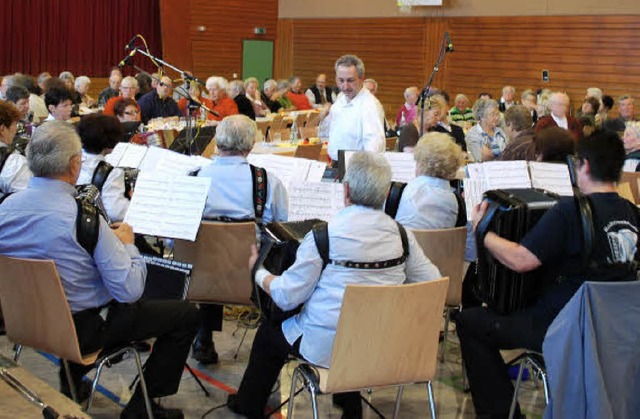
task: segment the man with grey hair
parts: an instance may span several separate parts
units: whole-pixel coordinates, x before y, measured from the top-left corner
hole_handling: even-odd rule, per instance
[[[217,219],[223,217],[239,220],[256,220],[256,209],[254,199],[254,184],[251,166],[246,158],[253,147],[257,133],[256,123],[244,115],[233,115],[227,117],[220,122],[216,130],[216,142],[218,150],[218,156],[211,165],[203,168],[197,176],[212,178],[203,214],[203,219]],[[213,330],[220,331],[222,326],[222,305],[203,304],[200,309],[201,317],[200,327],[193,349],[193,357],[203,364],[214,364],[218,359],[212,336]],[[262,220],[265,224],[274,221],[287,221],[288,213],[288,199],[286,190],[278,177],[266,172],[266,199],[262,216]]]
[[[118,95],[120,84],[123,78],[122,72],[119,67],[115,67],[111,69],[109,80],[109,85],[99,93],[98,100],[98,106],[104,107],[108,100]]]
[[[570,132],[573,138],[576,143],[582,136],[582,125],[578,119],[569,114],[569,110],[570,100],[568,95],[563,92],[555,92],[551,94],[549,101],[550,114],[540,118],[536,124],[535,129],[536,133],[545,128],[551,126],[558,126]]]
[[[292,103],[296,110],[309,110],[313,109],[312,105],[307,97],[302,90],[302,82],[300,77],[294,76],[289,79],[290,89],[286,94],[286,96]]]
[[[394,285],[440,278],[440,272],[425,256],[412,233],[404,229],[381,210],[390,186],[391,172],[389,164],[382,155],[369,152],[357,152],[351,157],[344,180],[344,202],[346,207],[334,216],[328,224],[328,237],[331,260],[323,269],[323,260],[316,245],[313,231],[307,234],[298,249],[294,264],[280,276],[275,276],[262,267],[257,268],[255,280],[282,310],[292,310],[302,304],[304,308],[298,313],[279,324],[274,321],[262,323],[257,331],[247,368],[237,394],[229,396],[228,406],[232,411],[254,418],[263,417],[267,401],[281,369],[290,354],[303,358],[313,364],[328,368],[344,293],[348,284]],[[362,409],[359,392],[334,395],[334,403],[343,409],[343,418],[362,418]],[[360,269],[365,264],[394,260],[393,264],[382,270]],[[258,253],[254,246],[249,262],[251,268],[256,262]],[[403,245],[402,233],[406,233],[407,245]]]
[[[365,67],[361,59],[354,55],[344,55],[335,62],[336,82],[341,92],[329,113],[327,122],[329,126],[329,138],[328,155],[335,161],[338,157],[338,150],[363,150],[377,152],[381,152],[385,150],[384,114],[380,113],[375,96],[367,89],[362,89],[365,78]]]
[[[246,97],[245,93],[245,89],[244,82],[240,80],[233,80],[229,85],[228,94],[233,100],[236,104],[239,114],[245,115],[249,117],[250,119],[255,120],[256,116],[254,108],[252,102]]]
[[[502,91],[502,95],[499,101],[499,108],[500,112],[504,112],[512,106],[516,104],[514,99],[516,89],[512,86],[508,85],[503,87]]]
[[[144,289],[147,271],[144,261],[135,246],[132,228],[126,224],[111,227],[100,216],[97,242],[92,253],[81,245],[75,234],[78,208],[74,197],[76,193],[75,185],[82,163],[81,142],[73,127],[61,121],[50,121],[37,129],[27,146],[27,162],[34,175],[26,189],[10,196],[0,207],[0,254],[16,258],[50,259],[54,261],[73,317],[81,350],[85,354],[128,343],[133,340],[156,339],[153,350],[145,365],[144,376],[150,398],[164,397],[177,392],[188,351],[197,326],[197,310],[193,305],[182,301],[139,301]],[[139,385],[120,418],[146,417],[144,400]],[[154,417],[182,418],[182,413],[177,409],[165,409],[152,402]],[[72,382],[80,385],[82,376],[92,368],[70,363]],[[61,392],[70,394],[68,381],[61,368]],[[88,396],[86,385],[78,390],[79,398]]]
[[[327,86],[327,79],[326,74],[323,73],[318,75],[314,84],[304,92],[313,108],[318,109],[329,106],[336,101],[336,96],[331,87]]]
[[[604,127],[608,130],[620,132],[624,132],[625,128],[625,124],[630,121],[634,121],[638,120],[635,115],[634,102],[634,98],[628,94],[624,94],[618,98],[617,102],[618,106],[619,116],[618,118],[612,119],[605,121]]]
[[[261,97],[262,101],[266,104],[271,112],[277,112],[283,107],[278,100],[277,83],[274,79],[270,79],[264,82],[262,93],[261,91]]]
[[[119,89],[121,95],[112,97],[106,103],[104,107],[103,114],[111,116],[115,116],[115,106],[118,101],[122,99],[130,99],[135,100],[136,95],[139,89],[139,85],[137,79],[132,76],[128,76],[121,80]],[[139,111],[139,105],[138,108]]]

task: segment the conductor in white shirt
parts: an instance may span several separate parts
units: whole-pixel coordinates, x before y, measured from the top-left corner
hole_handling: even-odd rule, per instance
[[[379,114],[376,98],[368,89],[362,89],[365,78],[365,71],[364,64],[361,59],[354,55],[344,55],[335,62],[336,82],[341,92],[331,108],[328,117],[330,123],[328,153],[332,160],[338,160],[338,150],[359,150],[381,152],[385,151],[385,137],[383,123],[383,116]]]

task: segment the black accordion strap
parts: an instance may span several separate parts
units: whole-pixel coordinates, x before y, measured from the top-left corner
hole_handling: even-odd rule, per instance
[[[582,256],[583,260],[583,265],[586,266],[591,262],[591,256],[595,237],[595,233],[593,223],[593,210],[589,197],[576,190],[576,203],[582,228],[583,248]]]
[[[403,182],[395,182],[394,180],[391,184],[385,204],[384,212],[390,216],[395,219],[403,192],[407,184]]]
[[[329,258],[329,248],[328,223],[323,223],[317,224],[313,229],[314,239],[319,253],[323,261],[323,270],[330,263],[340,266],[357,269],[384,269],[390,267],[398,266],[404,263],[407,259],[409,255],[409,245],[406,231],[402,225],[396,222],[400,235],[403,249],[403,253],[401,257],[377,262],[358,262],[343,260],[336,261]]]
[[[0,172],[1,172],[9,156],[13,153],[14,149],[11,145],[6,147],[0,147]]]
[[[253,186],[253,200],[254,204],[255,220],[258,225],[262,225],[262,220],[267,197],[267,178],[266,169],[258,167],[249,164],[252,176]]]
[[[92,177],[91,184],[97,187],[101,193],[103,186],[114,167],[104,160],[99,162],[95,169]]]
[[[455,191],[454,194],[458,204],[458,211],[456,220],[455,227],[459,227],[466,226],[467,222],[466,209],[466,205],[464,200],[459,192]]]
[[[496,202],[490,201],[486,211],[483,217],[480,221],[476,227],[476,237],[478,245],[482,244],[482,246],[479,246],[479,250],[484,248],[484,239],[486,235],[489,231],[488,230],[489,225],[493,218],[496,212],[501,205]]]
[[[99,213],[97,207],[81,199],[76,199],[78,210],[76,220],[76,237],[80,245],[92,256],[97,244],[99,235]]]

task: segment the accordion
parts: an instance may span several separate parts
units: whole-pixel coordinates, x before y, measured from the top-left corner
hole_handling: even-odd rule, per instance
[[[263,231],[261,242],[260,254],[255,266],[263,265],[268,271],[275,275],[280,275],[290,267],[295,262],[297,249],[307,233],[311,231],[315,225],[324,221],[317,219],[311,219],[297,222],[273,222],[268,224]],[[275,322],[281,322],[299,312],[301,307],[288,311],[283,311],[276,305],[268,294],[254,283],[251,299],[260,310],[264,319]]]
[[[478,254],[477,268],[478,272],[478,281],[475,287],[474,292],[479,299],[500,314],[507,314],[530,306],[548,287],[554,283],[555,278],[550,278],[540,269],[525,273],[517,273],[506,267],[492,257],[483,244],[485,235],[490,231],[510,241],[519,242],[529,230],[533,227],[546,211],[557,203],[559,196],[546,191],[534,189],[507,189],[486,191],[485,197],[489,202],[489,206],[483,218],[478,225],[476,235]]]
[[[135,189],[135,184],[140,171],[134,168],[123,168],[124,173],[125,195],[126,199],[130,197],[130,193]]]

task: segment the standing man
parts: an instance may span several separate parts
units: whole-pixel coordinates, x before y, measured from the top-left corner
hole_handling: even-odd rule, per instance
[[[383,123],[384,116],[380,114],[375,96],[367,89],[362,89],[365,78],[365,71],[364,64],[361,59],[354,55],[344,55],[335,62],[336,81],[341,93],[332,107],[328,116],[330,125],[328,153],[332,160],[338,160],[338,150],[361,150],[377,152],[383,152],[385,148],[385,137]]]
[[[163,76],[154,90],[141,97],[138,103],[141,110],[142,119],[145,124],[149,122],[150,119],[161,117],[181,116],[177,103],[173,100],[172,95],[173,84],[171,78]]]
[[[306,90],[305,94],[312,106],[316,109],[321,108],[327,104],[327,103],[332,104],[336,101],[336,96],[333,92],[331,88],[326,85],[326,74],[319,74],[316,79],[315,84]]]

